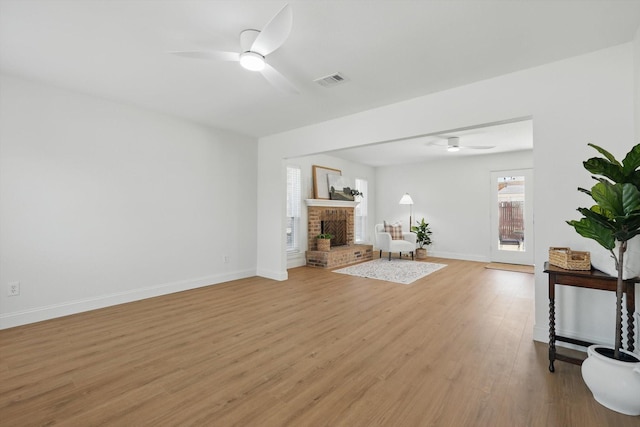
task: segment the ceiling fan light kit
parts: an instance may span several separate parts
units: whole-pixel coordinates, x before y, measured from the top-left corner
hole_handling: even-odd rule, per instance
[[[459,143],[459,138],[457,137],[452,137],[448,138],[448,144],[447,151],[450,152],[457,152],[460,150]]]
[[[239,60],[241,66],[246,69],[252,71],[260,71],[264,70],[265,66],[265,58],[261,55],[257,53],[249,51],[241,53]]]
[[[241,53],[213,51],[205,52],[171,52],[174,54],[185,57],[239,62],[243,68],[252,71],[260,72],[267,81],[278,90],[286,94],[295,94],[299,92],[293,84],[272,66],[266,63],[266,57],[281,46],[289,36],[292,26],[292,11],[290,5],[285,5],[265,26],[262,30],[248,29],[240,32],[240,41]]]
[[[252,30],[245,30],[240,33],[240,44],[242,52],[239,56],[240,65],[244,68],[251,71],[262,71],[265,67],[265,57],[261,54],[252,50],[255,41],[260,34],[260,31],[251,29]]]

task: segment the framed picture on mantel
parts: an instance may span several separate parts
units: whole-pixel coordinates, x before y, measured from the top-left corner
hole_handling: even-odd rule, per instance
[[[314,194],[314,199],[329,199],[328,175],[341,175],[341,170],[314,165],[312,167],[313,182]]]
[[[350,192],[354,186],[349,178],[343,176],[335,175],[328,175],[329,195],[330,200],[354,201],[354,195]]]

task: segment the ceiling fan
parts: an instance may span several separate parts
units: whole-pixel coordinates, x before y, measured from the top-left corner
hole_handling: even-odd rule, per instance
[[[453,136],[448,137],[444,136],[436,136],[442,140],[429,141],[424,145],[432,146],[436,146],[445,148],[449,152],[456,152],[462,150],[472,149],[476,149],[485,150],[495,148],[495,146],[464,146],[460,145],[460,138]],[[444,140],[447,140],[445,145]]]
[[[171,53],[183,57],[238,62],[245,69],[261,73],[269,83],[282,92],[288,94],[297,94],[298,90],[292,83],[273,67],[266,62],[266,57],[280,47],[287,39],[291,31],[293,18],[291,7],[287,4],[266,24],[262,30],[248,29],[240,32],[240,52],[214,51],[180,51]]]

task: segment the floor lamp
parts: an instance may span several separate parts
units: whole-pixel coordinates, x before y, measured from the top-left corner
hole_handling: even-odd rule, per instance
[[[410,213],[409,226],[409,230],[407,231],[411,231],[412,223],[412,209],[413,201],[409,193],[405,193],[400,200],[399,204],[404,205],[409,205]]]

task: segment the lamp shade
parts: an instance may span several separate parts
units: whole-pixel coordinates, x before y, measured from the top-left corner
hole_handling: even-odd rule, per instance
[[[412,205],[413,203],[413,201],[409,193],[405,193],[405,195],[403,195],[399,202],[399,204],[404,205]]]

